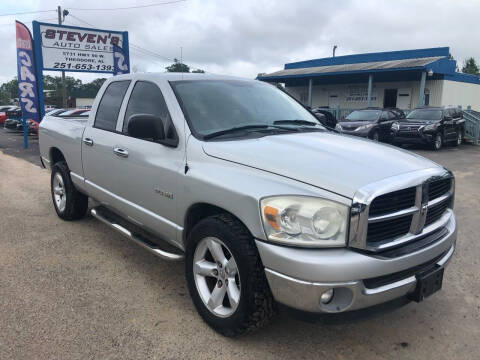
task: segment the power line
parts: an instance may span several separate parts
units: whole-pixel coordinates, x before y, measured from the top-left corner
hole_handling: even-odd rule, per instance
[[[20,12],[15,13],[1,14],[0,13],[0,17],[8,16],[21,15],[30,14],[43,13],[50,12],[54,12],[57,10],[40,10],[36,11]]]
[[[157,3],[142,5],[126,7],[108,8],[69,8],[70,10],[83,11],[102,11],[123,10],[132,9],[143,8],[152,7],[171,4],[188,1],[186,0],[176,0],[172,1],[169,1],[165,2]]]

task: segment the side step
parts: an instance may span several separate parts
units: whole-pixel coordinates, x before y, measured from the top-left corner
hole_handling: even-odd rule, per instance
[[[110,216],[107,211],[98,208],[94,208],[90,211],[92,216],[116,230],[125,236],[155,255],[163,259],[171,261],[181,261],[185,258],[183,254],[166,251],[161,249],[155,244],[150,241],[144,236],[141,234],[133,232],[129,230],[124,226],[120,225],[118,221],[114,220],[116,216]]]

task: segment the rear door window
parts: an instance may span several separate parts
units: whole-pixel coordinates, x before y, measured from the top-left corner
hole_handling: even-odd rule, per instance
[[[97,110],[94,125],[95,128],[111,131],[115,131],[118,117],[121,105],[125,94],[131,81],[116,81],[109,84],[103,95]]]

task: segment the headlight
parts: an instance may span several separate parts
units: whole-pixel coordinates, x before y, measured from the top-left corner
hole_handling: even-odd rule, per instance
[[[391,126],[391,129],[395,131],[398,131],[400,128],[400,124],[398,122],[394,122]]]
[[[335,127],[336,130],[338,131],[342,131],[343,130],[341,125],[337,123]]]
[[[425,131],[429,131],[436,130],[437,128],[437,124],[433,123],[435,124],[430,124],[423,127],[424,132]]]
[[[356,131],[360,131],[369,129],[373,127],[375,125],[373,124],[369,124],[367,125],[363,125],[359,127],[356,129],[354,130]]]
[[[349,209],[348,207],[339,203],[325,199],[302,196],[279,196],[262,199],[260,204],[263,223],[268,240],[275,242],[289,245],[309,247],[337,247],[346,245],[347,231],[347,224]]]

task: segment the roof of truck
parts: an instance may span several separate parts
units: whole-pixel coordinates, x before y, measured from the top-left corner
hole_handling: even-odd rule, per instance
[[[206,73],[181,73],[165,72],[163,73],[138,73],[119,75],[111,78],[111,80],[131,79],[151,79],[172,81],[185,80],[202,80],[206,79],[213,80],[248,80],[252,81],[255,79],[248,79],[239,77]]]

